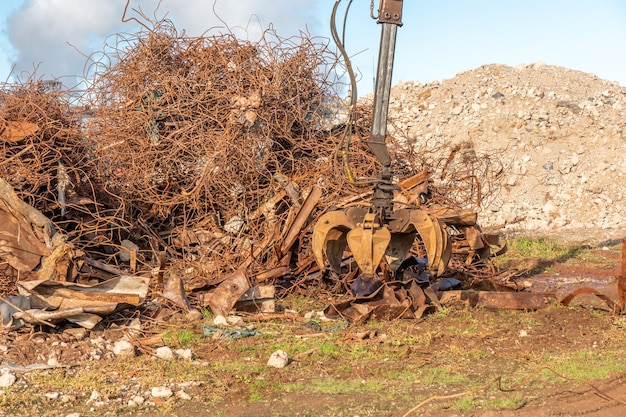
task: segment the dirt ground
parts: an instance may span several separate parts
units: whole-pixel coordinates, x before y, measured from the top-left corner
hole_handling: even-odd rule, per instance
[[[626,364],[621,359],[625,352],[626,318],[614,315],[601,300],[585,294],[567,308],[554,302],[550,307],[535,311],[489,310],[478,308],[452,308],[430,314],[420,321],[369,322],[359,326],[338,326],[334,323],[320,322],[316,328],[303,315],[308,311],[322,308],[327,300],[283,300],[287,313],[273,319],[245,315],[246,324],[261,334],[229,341],[201,335],[201,325],[211,323],[210,316],[191,321],[180,313],[152,330],[132,333],[129,327],[109,322],[105,329],[88,331],[68,325],[56,330],[34,328],[0,334],[1,364],[12,364],[16,382],[0,393],[0,416],[29,415],[75,415],[266,416],[521,416],[614,416],[626,413]],[[542,266],[546,272],[530,277],[534,290],[555,289],[560,296],[579,286],[593,287],[615,300],[616,281],[622,262],[618,245],[592,250],[593,269],[580,260],[568,259]],[[154,348],[164,345],[192,349],[194,360],[154,358]],[[112,346],[126,334],[135,346],[136,357],[114,355]],[[270,355],[279,348],[288,352],[290,363],[279,370],[265,365]],[[151,394],[154,387],[168,387],[172,396],[158,399]],[[16,367],[34,364],[51,369],[33,370]]]

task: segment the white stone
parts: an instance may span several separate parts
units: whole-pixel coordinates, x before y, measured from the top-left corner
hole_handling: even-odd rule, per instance
[[[463,106],[459,105],[455,107],[454,107],[451,112],[454,115],[460,115],[463,111]]]
[[[173,393],[171,389],[167,387],[162,386],[160,387],[154,387],[151,389],[151,393],[152,397],[157,398],[167,398],[172,397]]]
[[[282,368],[286,367],[289,361],[289,359],[287,353],[282,350],[276,350],[270,357],[267,363],[267,366],[277,368]]]
[[[229,325],[234,326],[245,326],[245,322],[241,316],[232,315],[227,317],[226,316],[226,320]]]
[[[60,397],[61,401],[61,402],[66,403],[72,402],[76,400],[76,396],[74,395],[68,394],[64,394]]]
[[[176,392],[176,397],[177,397],[184,400],[190,400],[191,398],[191,396],[184,391],[182,390],[180,390]]]
[[[45,393],[44,395],[47,399],[52,400],[56,400],[59,398],[60,394],[57,392],[51,392],[49,393]]]
[[[135,357],[135,349],[133,345],[129,341],[125,340],[120,340],[115,342],[113,346],[113,352],[116,356],[127,357]]]
[[[91,394],[90,397],[86,402],[88,404],[89,404],[99,399],[100,397],[100,396],[99,392],[94,390]]]
[[[165,360],[170,360],[174,358],[174,354],[172,350],[172,349],[167,346],[163,346],[156,349],[155,354],[158,358]]]
[[[175,356],[178,358],[186,360],[192,360],[193,358],[193,354],[191,350],[192,349],[178,349],[174,351]]]
[[[0,388],[4,388],[12,386],[16,381],[17,379],[15,375],[11,373],[8,372],[3,374],[0,377]]]
[[[228,322],[227,319],[223,316],[218,314],[218,315],[215,316],[213,320],[213,324],[216,326],[228,326]]]

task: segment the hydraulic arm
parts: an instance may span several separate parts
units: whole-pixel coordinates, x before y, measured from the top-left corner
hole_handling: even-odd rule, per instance
[[[352,286],[353,292],[359,295],[371,294],[380,284],[381,263],[385,262],[391,272],[397,270],[407,256],[416,238],[420,238],[428,254],[427,265],[430,272],[439,276],[443,273],[451,255],[451,244],[445,223],[420,208],[394,208],[394,191],[399,188],[393,182],[392,161],[386,144],[388,112],[391,91],[397,30],[402,24],[402,12],[403,0],[380,0],[378,19],[381,29],[381,36],[374,96],[373,115],[370,137],[366,142],[371,151],[381,164],[381,170],[378,177],[374,182],[372,199],[369,207],[352,207],[344,211],[340,210],[329,212],[321,216],[314,227],[312,245],[315,258],[321,269],[325,269],[324,254],[332,271],[340,274],[345,250],[349,249],[361,273]]]

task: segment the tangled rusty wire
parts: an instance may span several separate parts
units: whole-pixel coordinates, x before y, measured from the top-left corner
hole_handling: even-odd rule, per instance
[[[321,112],[326,97],[335,97],[336,81],[328,70],[337,60],[325,44],[306,37],[282,39],[269,30],[259,43],[244,42],[229,34],[216,36],[187,38],[180,36],[169,22],[163,21],[153,30],[136,38],[133,49],[119,50],[120,56],[111,58],[118,63],[97,75],[90,92],[92,115],[88,122],[88,143],[99,164],[92,174],[110,193],[121,197],[125,205],[125,219],[141,226],[152,247],[187,247],[201,233],[222,251],[243,257],[275,230],[268,230],[267,218],[279,216],[283,223],[289,206],[298,206],[314,184],[321,184],[332,193],[344,189],[341,175],[331,168],[337,141],[330,132],[321,130]],[[263,213],[264,205],[282,190],[286,196],[273,202],[271,213]],[[237,265],[239,259],[227,258],[222,263]]]
[[[339,97],[340,79],[336,76],[337,58],[324,41],[303,36],[284,39],[269,30],[258,43],[239,40],[231,34],[196,37],[180,36],[169,21],[161,21],[151,30],[124,39],[100,60],[112,65],[99,65],[88,88],[80,97],[80,107],[74,103],[75,93],[50,88],[45,83],[33,81],[20,86],[4,86],[0,102],[0,121],[21,120],[37,124],[39,131],[20,142],[2,141],[0,175],[10,181],[22,198],[47,214],[75,246],[108,263],[120,263],[119,250],[127,240],[139,245],[139,261],[153,266],[164,250],[170,259],[193,265],[205,276],[218,276],[244,266],[253,274],[273,269],[283,261],[286,254],[277,249],[276,239],[283,236],[313,187],[323,188],[323,196],[312,214],[320,213],[352,197],[369,192],[346,181],[337,152],[346,132],[351,137],[350,164],[356,177],[375,177],[379,165],[364,143],[371,121],[371,107],[363,104],[354,109],[353,125],[340,117],[346,105]],[[425,168],[441,173],[452,172],[457,176],[434,191],[433,204],[459,204],[456,200],[480,202],[484,175],[485,159],[457,158],[463,149],[444,160],[419,150],[406,138],[391,139],[397,177],[411,176]],[[304,240],[294,255],[294,274],[313,262]]]

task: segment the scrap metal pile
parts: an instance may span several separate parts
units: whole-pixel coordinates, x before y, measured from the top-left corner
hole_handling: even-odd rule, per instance
[[[134,275],[138,280],[127,295],[116,286],[104,287],[137,306],[148,297],[163,297],[183,308],[207,307],[226,315],[237,303],[275,295],[258,296],[264,285],[276,290],[278,298],[295,291],[307,295],[330,293],[348,302],[335,304],[328,310],[353,321],[374,317],[419,317],[427,308],[440,304],[438,292],[446,287],[517,290],[513,272],[495,270],[490,260],[503,246],[494,235],[483,233],[476,222],[480,203],[494,191],[499,167],[488,158],[459,148],[441,157],[437,150],[420,148],[419,138],[388,138],[398,185],[393,204],[423,209],[443,223],[451,241],[451,257],[439,277],[428,277],[423,268],[424,246],[417,238],[401,274],[390,277],[381,291],[362,299],[351,298],[349,289],[358,269],[349,253],[340,260],[340,271],[321,271],[311,251],[311,229],[318,217],[333,208],[368,207],[372,192],[344,178],[345,163],[356,177],[372,177],[379,167],[361,139],[369,133],[371,106],[346,107],[340,97],[339,63],[325,42],[305,36],[283,39],[269,30],[259,43],[244,42],[230,35],[181,37],[169,22],[164,21],[151,30],[126,39],[91,67],[95,69],[90,87],[80,95],[35,79],[20,85],[5,85],[0,93],[0,176],[7,191],[0,198],[0,254],[3,270],[0,295],[32,294],[46,285],[24,285],[24,281],[61,281],[68,289],[51,288],[36,296],[54,306],[47,297],[85,290],[97,299],[97,284]],[[88,296],[78,296],[83,314]]]

